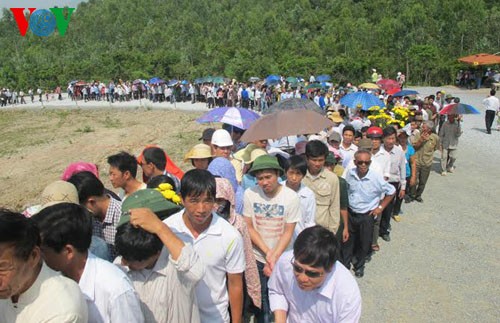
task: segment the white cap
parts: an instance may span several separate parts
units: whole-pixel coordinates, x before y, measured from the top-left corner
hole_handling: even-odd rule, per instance
[[[223,129],[218,129],[213,133],[211,141],[212,144],[220,147],[224,147],[233,146],[233,142],[229,133],[229,132]]]

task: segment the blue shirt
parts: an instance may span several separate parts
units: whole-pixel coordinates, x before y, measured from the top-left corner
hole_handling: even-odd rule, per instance
[[[385,181],[382,175],[374,171],[370,170],[368,172],[363,178],[359,178],[356,167],[348,171],[347,174],[346,179],[348,186],[349,205],[352,210],[357,213],[366,213],[374,209],[378,206],[382,195],[391,195],[395,193],[395,189],[392,185]]]
[[[415,150],[413,146],[409,144],[407,145],[407,149],[405,153],[406,161],[406,177],[410,177],[411,176],[410,159],[415,153]]]

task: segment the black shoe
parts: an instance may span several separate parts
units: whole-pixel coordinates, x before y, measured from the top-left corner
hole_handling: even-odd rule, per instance
[[[355,276],[359,278],[363,277],[364,275],[364,267],[362,267],[355,270]]]
[[[406,195],[405,195],[404,199],[405,203],[409,203],[413,200],[412,199],[410,196]]]
[[[416,197],[415,200],[418,202],[422,203],[423,201],[424,200],[420,197]]]
[[[390,242],[391,238],[390,240],[390,235],[388,234],[383,234],[385,235],[381,235],[381,237],[384,241],[389,242]]]

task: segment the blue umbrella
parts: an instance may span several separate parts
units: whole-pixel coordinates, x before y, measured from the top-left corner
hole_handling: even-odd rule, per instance
[[[190,83],[186,80],[185,80],[181,81],[182,86],[183,85],[186,85]]]
[[[442,115],[455,114],[480,114],[480,111],[472,106],[467,104],[461,103],[453,103],[445,106],[444,105],[443,109],[438,113]]]
[[[355,93],[350,93],[344,96],[340,101],[340,103],[353,109],[360,105],[362,110],[368,110],[370,107],[375,106],[385,107],[385,105],[379,98],[372,94],[365,92],[353,92]]]
[[[149,82],[151,84],[161,84],[166,82],[158,77],[154,77],[150,79]]]
[[[222,122],[228,124],[241,129],[248,129],[253,122],[257,120],[260,116],[256,113],[250,110],[244,108],[228,107],[221,107],[209,111],[195,121],[201,123]]]
[[[169,81],[167,85],[170,86],[175,86],[178,82],[179,84],[179,81],[175,79],[173,79]]]
[[[281,80],[281,77],[277,75],[270,75],[266,78],[265,83],[268,85],[274,85],[278,84]]]
[[[401,97],[413,95],[419,94],[419,92],[414,90],[402,90],[398,92],[397,92],[392,95],[394,97]]]
[[[331,80],[331,77],[329,75],[323,74],[325,75],[318,75],[320,76],[316,77],[316,81],[321,82],[327,82]]]
[[[194,83],[199,84],[200,84],[204,83],[204,79],[202,78],[198,78],[194,80]]]

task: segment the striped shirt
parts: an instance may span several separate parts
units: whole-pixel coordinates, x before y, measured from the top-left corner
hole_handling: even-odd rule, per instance
[[[105,240],[107,244],[111,254],[112,258],[116,257],[116,253],[114,247],[115,242],[116,228],[119,222],[121,215],[121,208],[122,202],[119,201],[108,195],[109,203],[107,211],[103,223],[94,218],[93,225],[93,235],[97,236]]]

